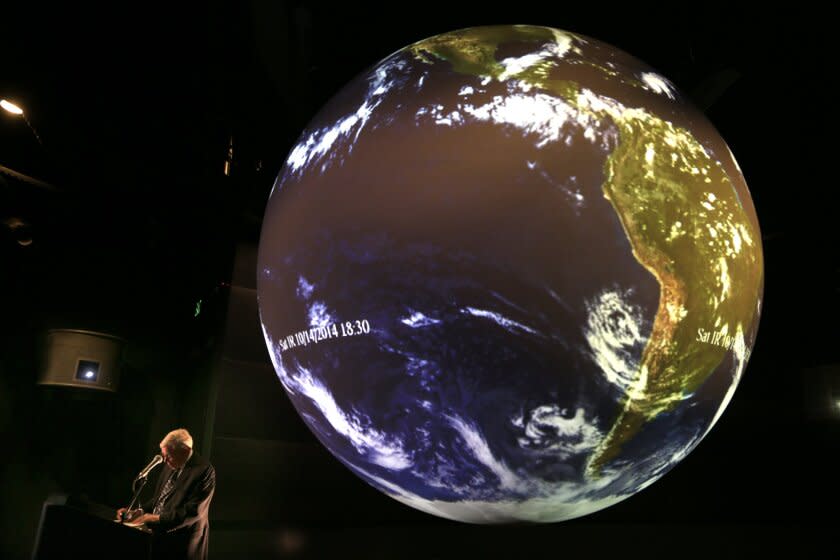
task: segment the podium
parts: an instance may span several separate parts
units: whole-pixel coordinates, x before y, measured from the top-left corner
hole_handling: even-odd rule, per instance
[[[32,556],[32,560],[75,559],[83,560],[92,559],[116,559],[147,560],[151,557],[152,543],[152,533],[147,529],[126,526],[114,521],[115,509],[65,496],[50,497],[43,505],[39,525]]]

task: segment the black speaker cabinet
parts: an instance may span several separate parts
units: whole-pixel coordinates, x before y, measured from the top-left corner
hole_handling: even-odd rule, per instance
[[[68,386],[109,391],[116,391],[119,383],[119,371],[124,340],[113,335],[83,330],[54,329],[47,332],[43,364],[38,381],[39,385]]]

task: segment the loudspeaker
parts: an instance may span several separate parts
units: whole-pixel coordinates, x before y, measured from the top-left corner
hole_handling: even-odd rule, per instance
[[[38,385],[68,386],[109,391],[116,391],[118,387],[120,365],[124,340],[116,336],[91,331],[63,329],[52,329],[47,332],[43,365],[38,381]]]

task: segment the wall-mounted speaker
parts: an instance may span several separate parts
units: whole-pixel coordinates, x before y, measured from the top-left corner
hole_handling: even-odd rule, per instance
[[[52,329],[47,332],[43,363],[38,381],[38,385],[68,386],[111,391],[116,391],[118,387],[120,366],[124,340],[116,336],[92,331],[64,329]]]

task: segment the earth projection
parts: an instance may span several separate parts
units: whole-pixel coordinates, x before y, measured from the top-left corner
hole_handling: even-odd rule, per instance
[[[323,445],[359,477],[394,499],[434,515],[473,523],[550,522],[580,517],[619,502],[655,482],[696,447],[720,417],[738,385],[755,339],[763,290],[763,258],[756,212],[740,169],[718,131],[662,75],[628,54],[595,39],[546,27],[500,26],[464,29],[431,37],[395,52],[350,82],[315,116],[289,154],[268,199],[258,253],[258,298],[261,324],[274,367],[296,410]]]

